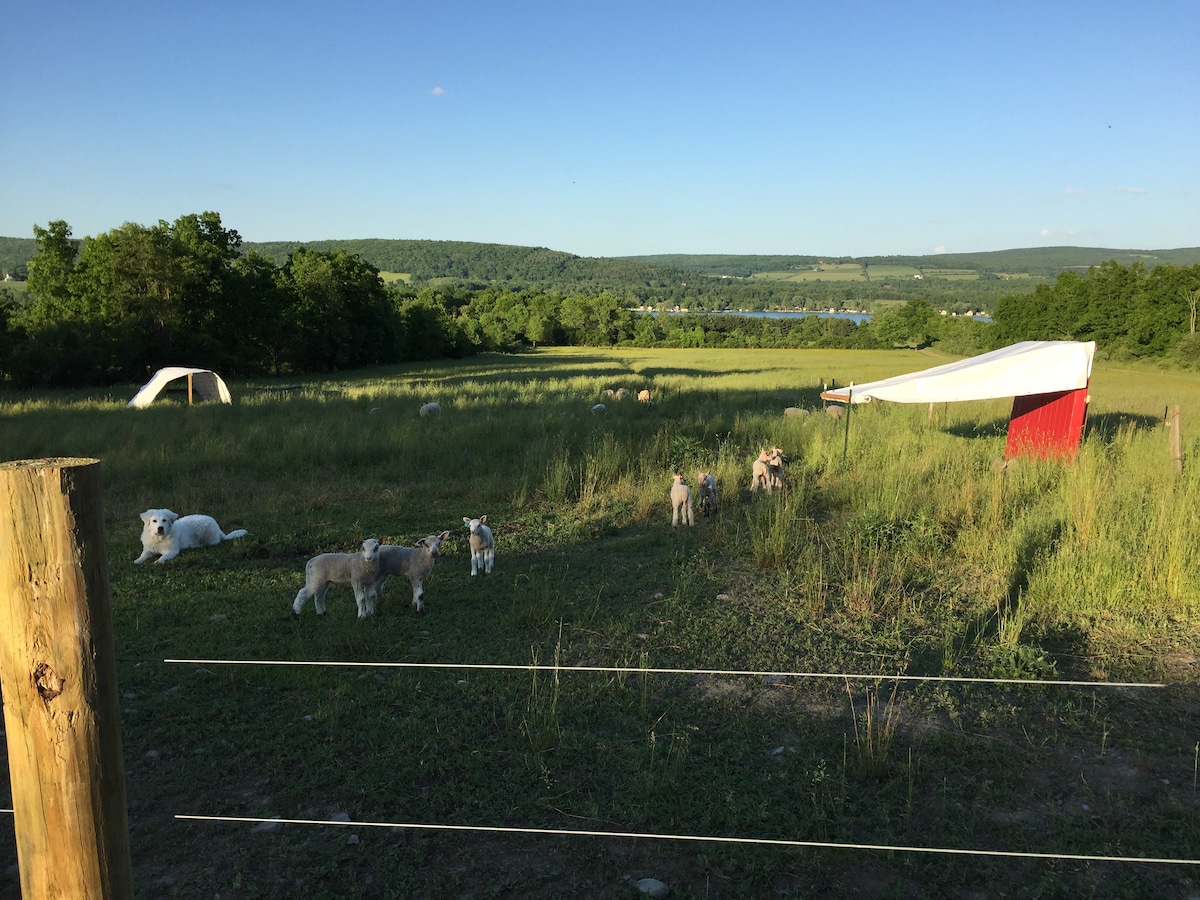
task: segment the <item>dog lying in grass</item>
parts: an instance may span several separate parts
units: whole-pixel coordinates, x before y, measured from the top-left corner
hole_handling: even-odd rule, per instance
[[[149,509],[139,515],[144,525],[141,534],[142,553],[134,562],[139,565],[157,555],[157,563],[161,564],[175,558],[184,549],[214,545],[249,534],[245,529],[237,529],[228,533],[224,532],[213,517],[200,514],[182,516],[168,509]]]

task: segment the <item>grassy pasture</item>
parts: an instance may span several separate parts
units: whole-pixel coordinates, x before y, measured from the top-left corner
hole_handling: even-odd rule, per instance
[[[820,414],[819,384],[863,382],[947,361],[914,352],[561,350],[397,367],[282,383],[232,383],[235,405],[124,407],[135,390],[0,397],[0,443],[5,459],[96,455],[102,467],[136,884],[139,897],[636,897],[635,879],[650,875],[672,884],[674,897],[827,896],[1186,896],[1196,892],[1196,867],[336,826],[285,825],[281,834],[251,833],[249,824],[176,822],[177,814],[504,826],[1193,859],[1200,844],[1200,694],[1200,473],[1195,465],[1200,378],[1192,374],[1096,366],[1086,441],[1075,464],[1028,463],[997,472],[1009,403],[856,408],[849,427]],[[308,555],[353,549],[369,535],[404,544],[445,528],[454,533],[426,586],[427,616],[412,615],[407,586],[392,581],[375,619],[357,622],[348,589],[331,589],[327,616],[288,616]],[[164,658],[250,660],[580,665],[879,674],[879,682],[787,677],[178,664]],[[139,512],[151,505],[211,514],[249,537],[137,568]],[[722,508],[692,529],[671,529],[667,498],[672,468],[694,477],[698,466],[716,473]],[[887,682],[892,674],[1167,683],[1156,690],[950,682]],[[486,513],[497,534],[496,572],[471,579],[462,518]],[[770,445],[784,448],[786,490],[769,496],[747,492],[751,458]],[[1161,414],[1181,404],[1188,466],[1172,473]],[[655,407],[601,398],[603,389],[651,389]],[[12,852],[11,820],[0,820],[0,860]],[[441,419],[419,419],[418,406],[439,401]],[[813,416],[784,418],[785,406],[812,408]]]
[[[802,271],[791,270],[753,273],[751,279],[798,282],[813,281],[854,281],[865,280],[862,265],[855,263],[826,264]],[[971,269],[962,269],[922,267],[894,264],[882,264],[868,266],[867,275],[873,282],[888,279],[907,279],[919,276],[957,281],[979,280],[979,273]]]

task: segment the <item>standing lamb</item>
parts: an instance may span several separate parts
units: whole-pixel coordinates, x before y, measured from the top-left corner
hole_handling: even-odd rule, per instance
[[[423,596],[423,579],[429,575],[440,552],[440,543],[449,537],[450,531],[445,531],[440,534],[427,536],[418,541],[414,547],[403,547],[383,544],[379,549],[379,577],[376,595],[381,599],[383,589],[389,579],[394,576],[407,576],[412,586],[412,604],[415,611],[422,614],[426,611]]]
[[[463,522],[469,530],[469,541],[471,552],[471,575],[475,576],[481,568],[487,575],[492,572],[494,561],[494,539],[492,530],[485,524],[488,516],[484,515],[474,519],[463,516]]]
[[[362,551],[358,553],[328,553],[315,556],[307,561],[305,569],[305,586],[298,592],[292,606],[292,616],[298,618],[307,600],[312,597],[318,616],[326,612],[325,596],[330,584],[350,584],[353,589],[360,619],[373,615],[377,591],[381,546],[377,539],[366,539],[362,545]]]
[[[424,418],[439,417],[441,413],[441,409],[439,404],[435,402],[430,402],[421,406],[419,410],[419,415]]]
[[[771,449],[771,455],[767,462],[769,478],[769,486],[771,490],[783,490],[782,467],[783,451],[777,447]]]
[[[706,517],[716,512],[718,500],[716,483],[713,475],[698,469],[697,480],[697,493],[699,512]]]
[[[763,449],[757,459],[752,464],[752,479],[750,487],[750,492],[757,492],[760,488],[770,491],[770,464],[771,456],[769,450]]]
[[[672,527],[679,526],[681,518],[684,525],[694,526],[694,518],[692,494],[681,473],[674,473],[671,490],[672,520]]]

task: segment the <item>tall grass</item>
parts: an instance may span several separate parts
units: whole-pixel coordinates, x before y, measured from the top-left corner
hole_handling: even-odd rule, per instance
[[[958,622],[976,622],[963,634],[981,650],[986,641],[1012,647],[1053,634],[1078,634],[1075,651],[1117,653],[1113,643],[1164,646],[1190,641],[1200,602],[1200,474],[1195,466],[1173,475],[1158,420],[1145,410],[1147,394],[1200,410],[1200,386],[1192,375],[1098,370],[1093,381],[1093,426],[1074,464],[1026,462],[999,472],[991,462],[1003,452],[1005,401],[923,408],[871,405],[854,409],[849,425],[820,416],[819,384],[867,380],[915,367],[912,355],[800,352],[568,351],[413,367],[346,379],[316,379],[278,391],[268,383],[236,385],[234,407],[162,405],[143,411],[126,410],[119,395],[52,395],[0,405],[0,425],[8,458],[88,454],[103,458],[109,521],[125,546],[133,542],[137,511],[153,504],[208,511],[255,532],[252,548],[266,555],[357,543],[362,532],[408,541],[459,517],[484,513],[516,525],[530,550],[663,519],[671,471],[713,470],[725,503],[709,528],[729,555],[728,573],[771,573],[804,609],[829,611],[868,642],[898,630],[920,645],[933,634],[942,648]],[[768,444],[785,447],[787,489],[774,497],[750,497],[746,490],[750,460]],[[652,389],[657,406],[612,402],[602,417],[587,411],[602,390],[615,386]],[[414,410],[432,398],[444,407],[441,420],[420,420]],[[815,409],[808,418],[784,418],[784,404]]]
[[[1195,680],[1191,661],[1200,656],[1200,473],[1192,438],[1182,476],[1172,473],[1160,405],[1200,411],[1200,378],[1148,370],[1096,370],[1087,438],[1073,463],[1026,461],[1002,469],[1007,402],[925,408],[870,404],[838,422],[822,414],[821,383],[859,383],[940,362],[914,353],[571,350],[410,366],[291,383],[233,383],[233,406],[161,404],[141,412],[124,408],[129,392],[0,397],[0,442],[5,458],[100,457],[130,778],[140,801],[300,816],[320,803],[353,805],[360,818],[527,823],[786,837],[1041,845],[1042,770],[1066,760],[1071,792],[1080,788],[1076,745],[1103,739],[1106,765],[1147,750],[1146,731],[1158,729],[1163,777],[1180,786],[1195,781],[1195,739],[1174,706],[1147,725],[1143,701],[1093,700],[927,686],[887,700],[875,690],[846,704],[835,690],[729,678],[583,677],[568,668],[585,664],[849,673]],[[287,618],[308,554],[353,549],[368,535],[406,543],[446,528],[454,532],[426,586],[429,615],[418,620],[394,587],[371,622],[356,622],[348,595],[334,591],[325,620]],[[522,664],[553,661],[550,674],[163,670],[163,656]],[[186,553],[169,566],[134,567],[142,508],[208,513],[251,534],[235,543]],[[1062,845],[1094,853],[1096,841],[1159,856],[1196,843],[1195,802],[1173,794],[1137,807],[1138,830],[1096,831],[1094,814]],[[850,870],[781,858],[730,855],[711,864],[749,897],[792,878],[810,886],[840,882]],[[447,846],[372,846],[394,895],[462,895],[463,884],[429,869]],[[721,506],[694,528],[670,528],[670,472],[713,471]],[[483,514],[496,529],[495,573],[471,579],[461,517]],[[135,835],[135,852],[179,866],[192,840],[217,854],[199,831],[172,842],[150,828]],[[763,446],[785,450],[784,491],[750,494],[750,464]],[[327,859],[326,896],[373,896],[346,874],[351,861]],[[608,401],[605,415],[589,412],[605,388],[651,389],[656,405]],[[913,863],[950,896],[981,875]],[[279,869],[311,868],[314,843],[274,851]],[[420,419],[417,407],[436,399],[441,418]],[[971,737],[998,722],[1008,730],[996,740]],[[199,872],[207,897],[230,888]],[[783,417],[787,405],[811,409],[809,417]]]

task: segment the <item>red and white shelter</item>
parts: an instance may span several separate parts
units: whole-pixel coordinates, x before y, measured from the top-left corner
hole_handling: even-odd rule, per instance
[[[856,405],[877,400],[905,403],[932,403],[1014,398],[1004,457],[1029,456],[1074,456],[1081,442],[1088,398],[1087,392],[1096,342],[1054,341],[1025,341],[971,358],[883,380],[822,392],[822,399]]]

